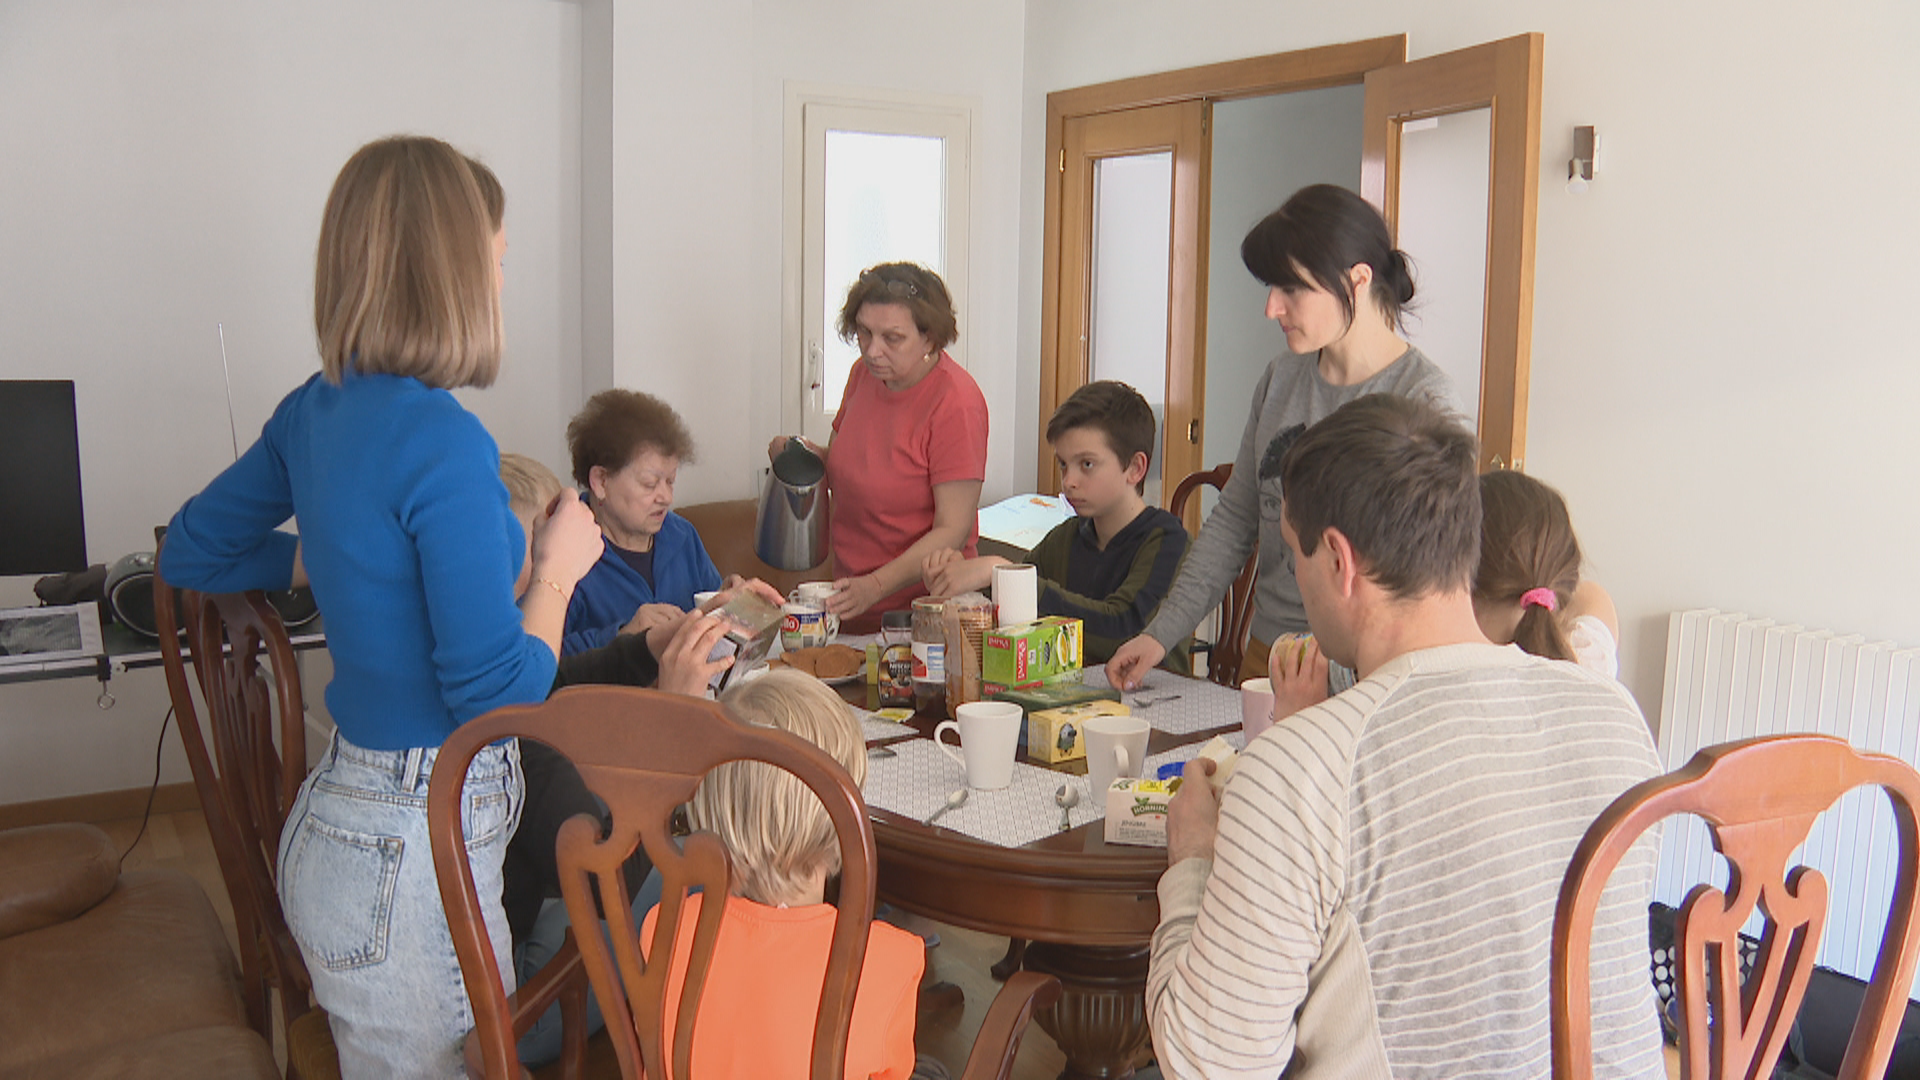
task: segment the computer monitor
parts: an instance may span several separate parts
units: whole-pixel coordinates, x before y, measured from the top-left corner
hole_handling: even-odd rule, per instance
[[[75,386],[71,380],[0,380],[0,576],[45,574],[82,570],[88,567],[81,486]]]

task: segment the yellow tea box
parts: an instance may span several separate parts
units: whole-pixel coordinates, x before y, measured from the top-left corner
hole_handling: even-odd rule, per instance
[[[1109,843],[1159,847],[1167,845],[1167,809],[1177,782],[1130,778],[1118,778],[1111,783],[1106,794],[1105,840]]]
[[[1050,616],[1028,623],[1003,627],[988,632],[983,639],[982,660],[982,682],[1020,689],[1025,684],[1078,669],[1082,666],[1083,621],[1076,618]]]
[[[1048,709],[1034,711],[1029,714],[1026,745],[1029,758],[1034,761],[1049,764],[1084,758],[1086,753],[1081,727],[1088,718],[1105,715],[1130,715],[1129,707],[1117,701],[1095,700]]]

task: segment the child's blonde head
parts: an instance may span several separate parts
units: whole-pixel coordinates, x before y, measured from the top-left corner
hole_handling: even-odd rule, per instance
[[[563,485],[557,474],[540,462],[524,455],[509,452],[500,454],[500,476],[510,496],[510,509],[526,528],[530,529],[533,522],[562,491]]]
[[[688,808],[692,827],[717,834],[733,858],[737,893],[765,905],[788,902],[821,870],[830,876],[841,869],[841,854],[831,821],[819,799],[791,773],[760,762],[736,762],[717,767],[703,780]],[[865,781],[866,761],[864,738],[850,707],[819,680],[794,670],[777,670],[728,691],[720,700],[735,716],[746,723],[788,731],[822,748],[845,768],[857,787]]]

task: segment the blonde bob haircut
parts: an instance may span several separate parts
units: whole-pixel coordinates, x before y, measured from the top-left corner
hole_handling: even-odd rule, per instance
[[[492,243],[495,232],[485,194],[469,159],[442,141],[425,137],[397,136],[369,143],[354,154],[336,179],[325,208],[316,261],[314,317],[323,371],[328,380],[339,385],[349,367],[357,373],[411,376],[437,388],[486,387],[496,378],[504,345],[504,329]]]
[[[716,833],[732,857],[736,890],[747,899],[771,905],[790,901],[813,872],[839,873],[842,857],[830,818],[818,797],[790,772],[761,762],[733,762],[716,767],[699,785],[687,811],[692,828]],[[845,768],[857,787],[865,782],[866,762],[864,738],[850,707],[818,679],[791,669],[774,671],[725,692],[720,702],[745,723],[788,731],[821,747]]]

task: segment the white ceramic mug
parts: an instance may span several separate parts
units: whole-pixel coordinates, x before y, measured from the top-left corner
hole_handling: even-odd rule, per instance
[[[790,594],[789,600],[795,603],[805,603],[818,605],[821,611],[825,612],[826,640],[820,644],[830,643],[837,638],[840,628],[839,617],[827,611],[827,601],[836,591],[832,582],[809,581],[800,583]]]
[[[1107,788],[1113,780],[1123,777],[1138,777],[1144,764],[1151,727],[1146,721],[1129,716],[1097,716],[1086,720],[1081,726],[1086,749],[1089,784],[1097,806],[1104,807]]]
[[[1240,685],[1243,730],[1249,742],[1273,724],[1274,696],[1269,678],[1259,677],[1246,680]]]
[[[964,769],[968,786],[980,790],[1006,789],[1011,783],[1015,754],[1024,711],[1016,702],[981,701],[961,704],[957,710],[957,720],[943,721],[935,727],[934,738],[942,751]],[[941,735],[948,729],[956,730],[960,741],[959,749],[945,742]]]
[[[831,617],[820,603],[806,601],[794,601],[782,606],[781,642],[784,650],[794,650],[811,647],[823,646],[831,642],[832,636],[828,631]]]

